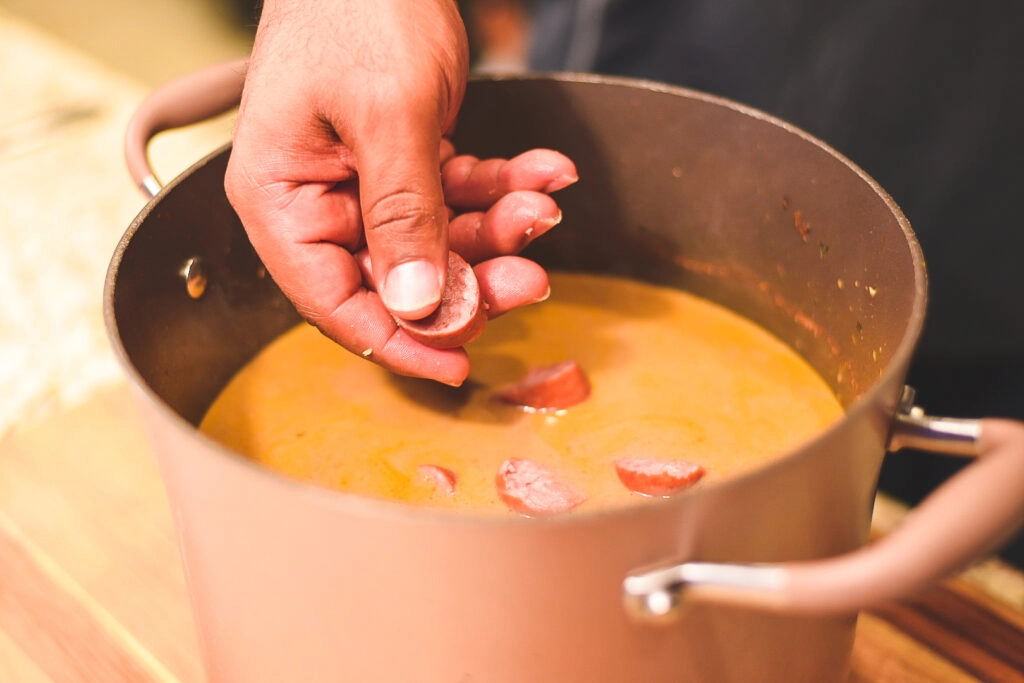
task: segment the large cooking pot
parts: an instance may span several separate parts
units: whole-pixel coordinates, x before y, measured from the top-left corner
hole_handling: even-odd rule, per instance
[[[550,268],[607,272],[685,289],[734,309],[787,341],[826,379],[846,408],[846,417],[779,461],[739,478],[633,508],[537,520],[460,515],[342,494],[278,476],[203,436],[195,427],[220,388],[262,347],[301,319],[262,268],[223,192],[227,147],[199,162],[161,191],[145,160],[145,145],[154,132],[222,110],[237,101],[245,65],[213,68],[161,90],[140,109],[128,134],[129,165],[140,184],[156,195],[133,222],[114,254],[106,282],[105,311],[110,337],[138,394],[173,510],[208,674],[215,681],[503,682],[822,681],[845,678],[858,609],[919,589],[992,548],[1016,529],[1024,516],[1024,426],[1012,422],[934,419],[920,413],[903,382],[925,313],[926,277],[922,253],[907,221],[893,200],[855,165],[807,134],[757,111],[697,92],[632,80],[569,76],[480,79],[470,83],[455,139],[460,152],[508,157],[533,146],[556,148],[576,161],[581,181],[558,195],[565,221],[527,252]],[[907,444],[984,458],[936,493],[892,536],[866,547],[878,471],[885,453]]]

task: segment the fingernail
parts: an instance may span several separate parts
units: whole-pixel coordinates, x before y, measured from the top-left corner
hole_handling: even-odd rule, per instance
[[[544,234],[562,221],[562,214],[560,211],[557,216],[546,218],[538,218],[534,221],[534,225],[524,230],[522,241],[524,246],[534,239]]]
[[[578,176],[566,174],[553,179],[545,188],[545,192],[549,193],[557,191],[575,183],[579,180]]]
[[[557,225],[563,220],[563,214],[560,210],[557,216],[545,219],[539,219],[536,223],[540,225],[546,229],[549,229]]]
[[[412,320],[422,318],[431,313],[441,301],[442,285],[438,271],[431,263],[421,260],[403,262],[391,269],[386,276],[384,286],[381,291],[381,297],[386,307],[393,313],[404,318]]]

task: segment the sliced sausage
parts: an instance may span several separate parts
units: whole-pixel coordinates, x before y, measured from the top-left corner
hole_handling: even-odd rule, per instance
[[[452,496],[455,492],[457,481],[457,475],[451,470],[447,468],[430,464],[422,464],[417,467],[417,472],[420,478],[433,486],[439,492]]]
[[[565,409],[582,402],[588,398],[591,392],[591,386],[588,379],[576,361],[568,360],[553,365],[533,368],[518,383],[496,390],[495,397],[500,401],[538,411],[553,411]]]
[[[416,340],[430,347],[441,349],[456,348],[464,345],[481,335],[487,320],[487,315],[482,302],[479,284],[472,269],[464,259],[454,252],[449,252],[446,283],[439,306],[427,317],[412,321],[395,317],[398,326]]]
[[[569,483],[561,479],[551,470],[531,460],[525,459],[508,459],[500,466],[496,479],[496,487],[501,500],[513,511],[529,517],[536,517],[571,511],[586,500],[585,495]]]
[[[616,460],[614,464],[615,470],[621,482],[632,491],[650,496],[668,496],[687,488],[695,483],[705,474],[705,470],[701,465],[681,460],[664,460],[642,457],[630,457]]]

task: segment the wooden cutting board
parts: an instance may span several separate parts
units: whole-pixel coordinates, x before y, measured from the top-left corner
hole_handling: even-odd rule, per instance
[[[0,682],[53,683],[204,680],[170,513],[153,457],[126,384],[116,384],[103,389],[79,406],[9,435],[0,442]],[[1005,565],[991,560],[913,600],[890,604],[860,617],[854,652],[851,682],[899,682],[1024,681],[1024,576]],[[875,510],[880,534],[903,515],[903,508],[883,498]]]

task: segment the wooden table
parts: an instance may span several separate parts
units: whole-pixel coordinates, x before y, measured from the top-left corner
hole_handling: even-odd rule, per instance
[[[121,167],[120,140],[128,116],[145,89],[103,68],[0,12],[0,72],[0,89],[7,103],[0,111],[0,307],[0,577],[0,683],[72,683],[203,680],[197,643],[167,501],[137,413],[106,342],[99,308],[103,274],[117,238],[142,203]],[[860,618],[854,652],[852,681],[1024,681],[1024,575],[992,560],[912,601],[888,605]],[[157,167],[172,174],[226,139],[226,126],[199,130],[153,150]],[[876,530],[882,534],[903,515],[903,508],[883,498],[876,507]]]

